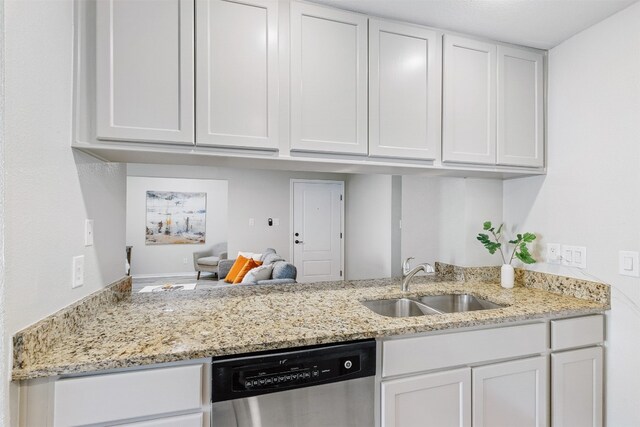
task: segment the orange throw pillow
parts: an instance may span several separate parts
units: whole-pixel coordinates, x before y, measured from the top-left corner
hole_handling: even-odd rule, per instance
[[[242,256],[243,255],[238,255],[238,256],[232,267],[227,275],[224,280],[225,281],[229,283],[234,283],[234,281],[236,277],[247,261],[248,259]]]
[[[241,283],[246,274],[251,270],[261,265],[262,265],[262,261],[256,261],[252,259],[248,259],[238,274],[233,282],[233,284],[237,284]]]

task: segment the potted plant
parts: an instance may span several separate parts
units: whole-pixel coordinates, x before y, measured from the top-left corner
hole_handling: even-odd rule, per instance
[[[499,251],[503,261],[501,269],[501,286],[505,288],[512,288],[514,284],[514,269],[511,264],[514,257],[526,264],[532,264],[536,262],[529,251],[527,245],[536,239],[536,235],[532,233],[517,234],[515,239],[507,242],[515,246],[507,263],[502,247],[501,238],[502,240],[503,223],[496,230],[490,221],[483,222],[483,230],[491,233],[491,237],[485,233],[479,233],[476,239],[483,244],[490,254],[494,254]]]

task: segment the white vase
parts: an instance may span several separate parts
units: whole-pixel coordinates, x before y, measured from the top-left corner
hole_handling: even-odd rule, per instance
[[[514,284],[514,269],[512,265],[508,264],[503,264],[501,268],[501,286],[508,289],[513,288]]]

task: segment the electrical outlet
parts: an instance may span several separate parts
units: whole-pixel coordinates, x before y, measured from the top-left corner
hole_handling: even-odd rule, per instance
[[[73,257],[72,262],[72,288],[76,288],[84,285],[84,255],[80,255],[82,256],[77,256]]]
[[[547,263],[552,264],[560,264],[562,259],[561,252],[561,245],[558,243],[547,243],[547,250],[546,259]]]
[[[91,219],[86,219],[85,222],[85,246],[93,246],[94,242],[94,221]]]

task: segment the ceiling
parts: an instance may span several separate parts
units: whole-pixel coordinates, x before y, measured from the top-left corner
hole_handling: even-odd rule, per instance
[[[544,49],[550,49],[579,32],[639,0],[311,0],[319,3],[368,14],[458,32],[484,37],[494,40]]]

